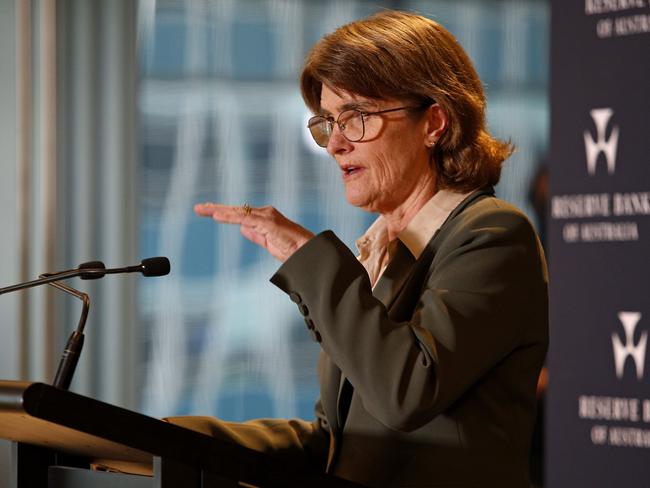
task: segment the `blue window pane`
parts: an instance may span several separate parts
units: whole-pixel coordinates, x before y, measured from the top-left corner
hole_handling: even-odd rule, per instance
[[[183,72],[185,58],[187,27],[185,24],[178,22],[179,18],[174,18],[169,21],[157,23],[155,29],[155,33],[152,54],[150,73],[162,77],[173,77],[178,75]]]
[[[275,52],[275,44],[271,29],[269,25],[245,22],[245,19],[234,19],[232,27],[232,77],[242,79],[265,79],[272,78]]]
[[[208,277],[214,274],[215,268],[215,257],[214,252],[205,252],[214,248],[216,244],[216,235],[218,231],[211,225],[206,225],[211,223],[198,218],[189,218],[188,225],[184,238],[184,248],[183,257],[180,270],[186,279]],[[192,211],[188,207],[188,212]]]

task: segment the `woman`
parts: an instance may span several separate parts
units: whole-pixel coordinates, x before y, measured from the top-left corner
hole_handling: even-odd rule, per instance
[[[535,385],[547,347],[547,274],[541,248],[530,223],[517,209],[495,198],[492,188],[498,181],[503,160],[511,153],[510,145],[493,139],[485,129],[485,101],[482,85],[469,59],[451,34],[435,22],[416,15],[386,11],[342,27],[321,40],[308,55],[301,77],[302,97],[315,115],[308,124],[315,141],[328,151],[340,168],[348,202],[380,216],[358,242],[358,258],[329,230],[316,236],[271,208],[234,207],[209,203],[196,205],[197,214],[240,226],[241,233],[284,263],[271,280],[296,303],[311,334],[322,345],[319,372],[321,394],[313,424],[298,420],[261,420],[238,424],[197,417],[171,419],[176,423],[257,449],[305,460],[333,474],[370,486],[528,486],[528,452],[535,412]]]

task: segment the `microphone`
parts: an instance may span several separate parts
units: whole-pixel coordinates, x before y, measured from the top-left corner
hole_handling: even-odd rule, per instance
[[[159,276],[163,276],[169,274],[170,270],[170,262],[168,258],[164,257],[155,257],[142,260],[141,264],[142,270],[142,274],[147,277]]]
[[[39,279],[6,287],[0,289],[0,295],[44,284],[53,286],[82,300],[83,304],[82,311],[77,327],[72,333],[67,342],[54,379],[53,386],[67,390],[71,382],[80,356],[84,341],[83,331],[87,318],[90,306],[90,300],[88,295],[58,281],[74,277],[79,277],[84,280],[97,279],[101,278],[108,274],[139,272],[148,277],[153,276],[164,276],[170,272],[170,263],[167,257],[154,257],[141,260],[141,264],[119,268],[106,269],[104,264],[100,261],[94,261],[83,263],[74,269],[58,272],[40,274]]]
[[[170,263],[167,257],[153,257],[144,259],[143,259],[139,265],[127,267],[124,272],[141,272],[146,277],[164,276],[170,273]],[[107,273],[122,272],[120,268],[113,270],[107,270]]]
[[[125,267],[104,269],[101,262],[90,262],[80,265],[79,269],[81,279],[97,279],[109,274],[115,274],[139,272],[143,274],[143,276],[148,277],[163,276],[169,274],[170,270],[170,263],[168,257],[152,257],[143,259],[140,264]],[[92,265],[97,264],[101,265],[94,269]]]
[[[140,264],[126,267],[107,269],[101,261],[94,261],[81,264],[78,268],[59,272],[42,274],[39,279],[0,288],[0,295],[11,292],[75,277],[80,277],[85,280],[102,278],[107,274],[117,274],[124,273],[139,272],[148,277],[155,276],[162,276],[167,275],[170,271],[170,263],[167,257],[155,257],[142,260]]]

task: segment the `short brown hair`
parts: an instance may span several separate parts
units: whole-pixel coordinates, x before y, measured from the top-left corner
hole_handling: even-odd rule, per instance
[[[448,114],[448,127],[434,147],[432,157],[436,167],[439,187],[460,191],[468,191],[498,182],[503,162],[513,151],[512,144],[495,139],[487,132],[485,120],[485,97],[482,84],[470,59],[451,33],[434,21],[418,15],[395,11],[382,11],[367,18],[344,25],[321,39],[312,49],[305,61],[301,77],[301,92],[307,106],[315,113],[319,112],[322,85],[374,99],[393,99],[422,104],[437,102]]]

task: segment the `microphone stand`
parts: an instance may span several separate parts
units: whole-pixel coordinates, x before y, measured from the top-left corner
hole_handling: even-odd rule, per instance
[[[11,292],[46,284],[53,286],[82,300],[83,304],[82,312],[76,329],[72,333],[67,342],[55,376],[53,386],[61,389],[68,390],[77,365],[84,342],[83,330],[87,319],[90,305],[90,300],[88,295],[59,282],[61,280],[76,277],[83,279],[97,279],[109,274],[127,273],[138,272],[145,276],[162,276],[168,274],[170,270],[169,260],[165,257],[155,257],[141,260],[141,264],[119,268],[106,269],[103,263],[99,261],[83,263],[78,268],[61,272],[40,274],[39,279],[5,287],[0,289],[0,295]]]
[[[64,284],[57,282],[51,282],[48,284],[72,295],[82,300],[83,303],[82,310],[77,327],[71,334],[67,342],[56,372],[53,386],[61,389],[68,390],[74,374],[83,346],[85,338],[83,332],[88,315],[90,306],[90,300],[88,295]]]
[[[61,389],[68,390],[74,374],[83,346],[85,338],[83,332],[88,316],[90,305],[90,300],[88,295],[58,281],[48,281],[47,284],[74,296],[80,299],[83,303],[82,310],[77,327],[71,334],[67,342],[54,378],[53,386]],[[83,270],[80,276],[84,279],[95,279],[104,276],[103,272],[105,269],[104,263],[97,261],[84,263],[76,270],[78,273]],[[53,278],[60,279],[66,275],[66,271],[56,273],[44,273],[39,276],[40,280]]]
[[[82,300],[83,304],[82,312],[76,329],[69,338],[65,348],[56,373],[53,386],[67,390],[70,384],[79,359],[84,340],[83,330],[87,319],[90,305],[90,300],[88,295],[57,281],[79,276],[83,279],[94,279],[104,277],[105,265],[100,260],[81,264],[79,268],[60,272],[40,274],[39,279],[6,287],[0,289],[0,295],[7,293],[37,286],[43,284],[49,284]]]

